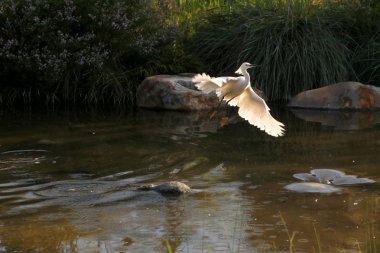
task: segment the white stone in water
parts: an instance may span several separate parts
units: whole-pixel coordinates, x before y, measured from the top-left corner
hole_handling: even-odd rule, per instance
[[[304,193],[330,193],[339,192],[340,188],[325,184],[313,182],[303,182],[301,183],[293,183],[285,186],[285,189],[292,191]]]
[[[331,183],[331,181],[332,181],[345,175],[346,174],[342,172],[337,170],[331,169],[313,169],[315,170],[311,170],[311,174],[316,176],[321,183]]]
[[[358,178],[355,176],[350,175],[346,175],[340,178],[335,179],[332,183],[335,185],[346,185],[361,184],[373,183],[377,182],[371,179],[365,178]]]
[[[310,173],[297,173],[293,175],[296,178],[304,181],[317,182],[324,184],[343,185],[363,184],[370,183],[375,183],[376,181],[366,178],[357,178],[357,176],[353,175],[347,175],[343,172],[337,170],[329,169],[315,169],[310,171],[312,172]]]
[[[306,181],[319,182],[319,180],[316,176],[309,173],[297,173],[292,176],[303,181]]]

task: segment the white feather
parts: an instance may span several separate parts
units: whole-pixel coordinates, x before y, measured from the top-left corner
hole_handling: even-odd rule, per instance
[[[252,65],[248,63],[243,63],[236,72],[237,73],[243,75],[238,77],[211,77],[205,73],[196,75],[192,79],[198,89],[205,93],[209,93],[215,91],[218,97],[228,102],[230,106],[239,106],[238,115],[245,119],[251,124],[266,132],[269,135],[276,137],[284,135],[285,130],[284,128],[284,124],[274,119],[270,113],[270,110],[265,101],[254,92],[250,84],[250,77],[247,71]]]
[[[274,119],[270,113],[270,110],[263,99],[256,94],[251,87],[247,87],[243,93],[235,99],[230,102],[229,105],[233,105],[237,104],[239,108],[238,113],[241,117],[245,119],[251,124],[266,132],[268,134],[275,137],[284,136],[284,124]]]
[[[208,75],[204,73],[202,74],[198,74],[193,77],[192,80],[195,84],[196,87],[200,90],[205,93],[209,93],[213,91],[214,91],[221,86],[222,86],[222,84],[221,82],[217,82],[214,80],[212,80],[216,78],[212,78]]]

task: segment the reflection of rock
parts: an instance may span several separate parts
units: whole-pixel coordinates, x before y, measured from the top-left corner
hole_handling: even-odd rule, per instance
[[[292,113],[297,117],[306,121],[311,122],[317,122],[323,125],[336,127],[337,129],[350,130],[354,130],[372,127],[374,125],[380,123],[380,111],[349,111],[327,110],[303,109],[292,109]]]
[[[366,85],[356,82],[343,82],[315,89],[305,91],[298,94],[293,98],[291,100],[288,106],[292,107],[305,108],[328,109],[343,109],[366,110],[373,110],[380,109],[380,88],[370,85]]]
[[[190,187],[183,183],[175,181],[172,181],[158,185],[146,185],[138,187],[137,190],[146,191],[150,191],[150,190],[158,192],[164,195],[180,195],[182,194],[191,192],[191,191]]]
[[[189,76],[183,76],[157,75],[146,78],[139,86],[137,90],[137,105],[140,107],[156,109],[185,110],[198,110],[215,108],[219,102],[215,94],[205,94],[197,90],[194,85]]]
[[[156,131],[165,132],[170,133],[173,140],[184,139],[195,136],[204,137],[204,133],[214,133],[223,126],[220,123],[223,117],[226,116],[226,111],[222,110],[218,112],[217,116],[211,120],[209,118],[212,111],[205,110],[185,112],[171,111],[140,110],[136,118],[141,125],[146,125],[147,122],[154,122],[154,128],[149,127],[149,132]],[[233,124],[242,120],[241,118],[234,114],[234,115],[228,118],[227,124]]]
[[[339,192],[340,190],[339,188],[329,185],[320,183],[312,182],[305,182],[301,183],[293,183],[286,186],[285,185],[285,189],[297,192],[308,193],[328,193]]]

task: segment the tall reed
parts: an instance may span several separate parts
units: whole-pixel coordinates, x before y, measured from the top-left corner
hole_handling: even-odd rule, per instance
[[[351,40],[349,34],[342,36],[345,32],[344,24],[333,21],[337,14],[324,6],[317,5],[312,1],[295,0],[291,1],[261,1],[257,0],[255,5],[240,11],[233,11],[229,13],[215,14],[208,17],[206,26],[202,26],[203,32],[195,39],[194,44],[200,57],[210,64],[212,71],[217,74],[231,72],[243,61],[248,61],[260,65],[253,73],[254,85],[263,90],[271,99],[286,99],[300,91],[317,87],[336,82],[348,80],[352,77],[353,69],[350,59],[351,52],[348,46]]]

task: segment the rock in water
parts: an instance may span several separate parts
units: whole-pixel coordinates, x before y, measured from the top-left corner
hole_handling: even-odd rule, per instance
[[[297,173],[292,176],[296,178],[305,181],[318,182],[324,184],[340,185],[344,185],[365,184],[374,183],[377,181],[367,178],[357,178],[357,176],[353,175],[347,175],[343,172],[337,170],[331,169],[314,169],[307,173]]]
[[[214,93],[210,94],[206,94],[196,89],[192,80],[192,76],[170,75],[158,75],[154,76],[148,77],[137,87],[137,106],[144,108],[155,109],[184,110],[208,110],[214,108],[216,108],[219,102],[218,98]]]
[[[192,80],[193,74],[182,74],[178,75],[157,75],[148,77],[138,86],[136,94],[137,106],[142,108],[155,109],[179,110],[183,111],[200,110],[209,110],[218,107],[219,100],[214,91],[212,93],[206,94],[196,88]],[[267,100],[263,92],[253,87],[254,91],[265,100]],[[221,106],[226,106],[223,102]]]
[[[137,188],[137,190],[148,191],[152,190],[160,193],[164,195],[180,195],[182,194],[191,192],[191,188],[185,184],[180,182],[175,181],[172,181],[158,185],[152,185],[154,184],[148,185],[144,185]]]
[[[320,183],[310,182],[304,182],[302,183],[293,183],[285,186],[285,189],[292,191],[303,193],[330,193],[339,192],[340,190],[339,188],[329,185]]]
[[[309,173],[297,173],[293,175],[296,178],[305,181],[310,181],[312,182],[293,183],[285,186],[285,189],[298,192],[309,193],[331,193],[340,191],[340,188],[333,186],[336,185],[347,185],[362,184],[375,183],[376,181],[366,178],[358,178],[354,175],[347,175],[343,172],[337,170],[331,169],[314,169]]]
[[[338,109],[365,110],[380,110],[380,88],[370,85],[366,85],[356,82],[342,82],[340,83],[334,84],[319,88],[305,91],[298,94],[293,98],[291,100],[288,105],[289,107],[300,108],[329,109],[337,110]]]

